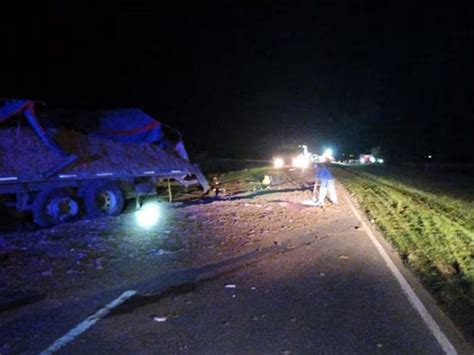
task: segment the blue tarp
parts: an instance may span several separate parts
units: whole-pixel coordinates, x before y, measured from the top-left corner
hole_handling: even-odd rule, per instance
[[[99,111],[85,112],[79,115],[73,113],[59,117],[48,117],[48,113],[44,115],[44,123],[53,127],[58,127],[62,125],[81,131],[86,134],[90,134],[112,140],[121,142],[136,143],[154,143],[166,150],[172,150],[179,154],[182,158],[188,160],[187,154],[181,139],[181,135],[175,130],[167,126],[162,126],[160,122],[151,117],[141,110],[133,109],[120,109]],[[59,151],[58,148],[48,136],[43,129],[36,118],[33,101],[25,100],[0,100],[0,123],[19,114],[25,114],[29,120],[39,137],[51,148]]]
[[[142,143],[149,143],[158,142],[163,139],[163,134],[160,122],[155,120],[144,112],[138,109],[116,109],[118,110],[102,111],[101,110],[98,118],[98,126],[93,133],[116,141]]]
[[[35,113],[35,109],[34,102],[29,100],[22,100],[10,99],[8,100],[2,99],[0,103],[0,123],[9,119],[10,118],[20,114],[23,114],[28,120],[31,126],[37,135],[45,145],[47,145],[50,149],[63,156],[68,158],[68,156],[55,142],[48,134],[39,123]]]
[[[154,143],[166,150],[173,150],[185,160],[189,159],[180,135],[177,131],[167,126],[162,126],[160,122],[156,120],[139,109],[115,109],[117,110],[99,111],[97,117],[97,125],[91,134],[115,141],[137,143]]]
[[[0,122],[6,121],[6,120],[23,112],[27,108],[32,109],[34,105],[32,101],[26,100],[8,100],[2,99],[4,100],[0,100]]]

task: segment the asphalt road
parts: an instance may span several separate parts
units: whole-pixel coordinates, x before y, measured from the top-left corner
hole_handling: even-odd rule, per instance
[[[146,297],[138,297],[119,307],[72,343],[64,347],[60,353],[115,353],[119,354],[186,353],[218,354],[225,353],[245,354],[254,353],[328,353],[332,354],[351,353],[397,353],[436,354],[445,353],[424,322],[415,311],[379,253],[361,228],[355,228],[360,222],[348,211],[336,227],[326,230],[324,238],[316,238],[312,235],[293,236],[287,239],[288,243],[262,252],[260,256],[250,256],[246,262],[236,263],[236,270],[217,270],[202,279],[196,278],[184,280],[182,287],[174,287],[167,294],[159,285]]]
[[[70,291],[70,298],[58,300],[48,299],[3,316],[4,326],[0,327],[0,343],[6,344],[14,336],[11,347],[0,348],[0,353],[38,353],[45,350],[59,338],[57,352],[61,354],[145,354],[168,353],[238,354],[365,353],[397,353],[437,354],[446,352],[414,308],[376,247],[342,195],[343,191],[339,188],[340,206],[328,206],[325,210],[297,205],[303,192],[285,192],[247,197],[255,205],[244,207],[261,209],[273,203],[294,216],[304,214],[309,222],[303,227],[282,228],[281,233],[256,244],[248,243],[225,257],[214,256],[212,247],[206,255],[196,255],[196,265],[189,269],[166,267],[150,270],[145,281],[125,280],[116,288],[107,287],[99,292],[94,291],[82,297],[73,297],[81,291]],[[408,271],[398,265],[430,312],[459,353],[472,353],[451,324],[430,300]],[[128,290],[135,290],[136,294],[108,312],[104,307]],[[98,316],[93,322],[85,321],[95,311]],[[396,254],[383,243],[391,257]],[[247,205],[243,196],[239,209]],[[216,244],[222,244],[216,234]]]

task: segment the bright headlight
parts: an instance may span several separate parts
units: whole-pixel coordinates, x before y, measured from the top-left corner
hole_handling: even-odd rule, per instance
[[[282,158],[276,157],[278,158],[274,158],[273,164],[274,162],[274,168],[282,168],[284,165],[284,160]]]
[[[297,157],[293,158],[292,162],[292,166],[296,168],[300,168],[303,169],[308,168],[310,164],[310,158],[303,155],[298,155]]]
[[[148,228],[154,226],[158,222],[160,215],[160,206],[156,203],[147,203],[139,209],[136,213],[136,221],[138,225],[144,228]]]

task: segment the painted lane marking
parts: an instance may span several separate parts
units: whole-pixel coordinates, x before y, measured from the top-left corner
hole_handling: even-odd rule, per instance
[[[39,354],[44,355],[52,354],[60,349],[72,341],[83,333],[105,316],[114,308],[118,306],[123,303],[131,297],[135,295],[138,292],[134,290],[128,290],[123,293],[117,298],[104,307],[99,310],[94,314],[90,316],[67,333],[65,335],[58,339],[44,351]]]
[[[14,181],[18,180],[18,177],[2,177],[1,176],[0,181]]]
[[[114,174],[111,172],[105,172],[101,173],[97,173],[96,176],[101,177],[107,176],[111,176]]]
[[[402,274],[400,272],[396,266],[375,236],[373,232],[361,217],[359,213],[346,194],[345,198],[354,214],[361,224],[364,230],[386,263],[386,264],[398,282],[403,291],[406,295],[409,301],[418,313],[432,333],[445,353],[449,355],[454,355],[458,353],[449,340],[418,297]]]

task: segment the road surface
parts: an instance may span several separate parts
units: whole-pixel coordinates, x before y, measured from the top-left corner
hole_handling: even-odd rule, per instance
[[[438,354],[470,351],[450,323],[434,305],[406,270],[402,272],[423,301],[434,324],[425,321],[413,305],[381,253],[367,234],[367,223],[358,219],[339,185],[340,204],[322,209],[300,204],[309,195],[300,189],[285,189],[236,197],[228,201],[217,201],[206,205],[210,210],[238,203],[238,209],[266,209],[266,214],[281,213],[277,221],[282,224],[277,232],[267,234],[256,221],[244,243],[239,244],[209,226],[210,239],[223,248],[208,247],[194,251],[192,242],[185,257],[191,260],[186,268],[167,265],[150,271],[140,280],[132,278],[121,280],[120,286],[99,288],[80,297],[41,301],[4,314],[0,345],[3,353],[52,351],[61,354],[115,353],[120,354],[188,353],[217,354],[279,353],[284,354],[319,353],[401,353]],[[105,306],[127,291],[133,291],[123,303],[117,302],[110,311]],[[84,320],[92,314],[98,315],[93,323]],[[382,242],[392,258],[396,254]],[[259,221],[258,212],[251,212]],[[395,266],[401,267],[395,256]]]

